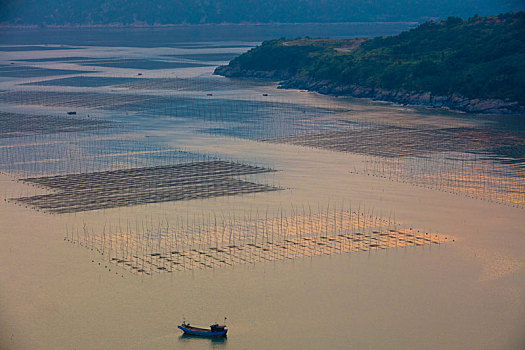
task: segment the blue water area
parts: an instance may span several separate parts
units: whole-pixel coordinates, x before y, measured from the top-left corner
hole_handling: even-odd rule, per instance
[[[49,28],[29,29],[4,29],[0,39],[1,44],[19,45],[23,43],[28,45],[47,44],[101,46],[158,47],[169,47],[190,48],[205,47],[242,47],[247,45],[239,42],[256,42],[283,37],[292,38],[308,36],[313,38],[324,37],[336,38],[349,37],[372,37],[396,34],[416,26],[418,23],[396,22],[384,23],[334,23],[280,24],[245,24],[189,25],[179,25],[171,27],[158,28],[114,28],[110,30],[106,28],[56,29]],[[228,41],[233,43],[223,43]]]
[[[255,42],[252,44],[248,43],[226,42],[221,41],[217,42],[209,42],[187,43],[177,43],[173,46],[177,48],[188,49],[213,49],[238,48],[236,49],[244,48],[247,50],[257,45],[259,42]]]
[[[213,78],[209,77],[203,78],[147,78],[111,77],[89,76],[76,76],[74,77],[60,78],[28,83],[21,85],[47,86],[93,87],[119,86],[132,89],[155,90],[181,90],[194,91],[227,90],[234,88],[241,88],[254,85],[253,83],[245,81],[234,81],[224,78]]]
[[[525,143],[518,145],[506,146],[491,148],[484,150],[483,152],[490,155],[494,155],[499,162],[506,164],[511,164],[519,166],[523,169],[525,169]]]
[[[312,107],[299,104],[267,101],[241,100],[216,98],[197,98],[178,95],[180,96],[158,96],[145,100],[141,100],[111,107],[111,109],[133,111],[140,111],[144,116],[159,117],[167,117],[193,119],[208,122],[238,123],[252,126],[253,124],[270,122],[284,124],[294,119],[299,122],[333,112],[330,108]]]
[[[35,67],[26,66],[10,65],[0,66],[0,77],[26,78],[33,77],[41,77],[59,75],[90,73],[89,71],[73,70],[58,69],[54,69]]]
[[[59,86],[82,87],[101,87],[119,85],[132,82],[138,79],[133,78],[115,77],[106,77],[84,76],[74,76],[76,77],[71,77],[56,79],[42,81],[29,83],[24,85],[52,86]]]
[[[234,53],[197,53],[193,54],[183,54],[165,55],[163,56],[184,59],[203,61],[221,61],[219,62],[229,61],[238,56],[240,54]]]
[[[482,122],[487,129],[507,132],[525,138],[525,119],[523,116],[511,115],[477,115],[476,118],[478,118],[480,122]],[[461,118],[469,119],[471,117],[467,115],[462,115]]]
[[[260,82],[253,82],[245,80],[235,80],[219,77],[197,77],[193,78],[144,78],[136,79],[131,82],[125,84],[125,87],[132,89],[155,90],[174,90],[195,91],[199,91],[203,92],[231,90],[248,88],[260,85],[265,85],[268,83]]]
[[[90,66],[95,66],[117,68],[140,69],[152,70],[159,69],[165,69],[186,68],[199,67],[206,66],[206,64],[199,63],[185,62],[167,61],[163,61],[143,59],[112,59],[110,60],[91,60],[86,62],[82,62],[79,64]]]
[[[30,45],[26,46],[0,46],[0,51],[12,52],[15,51],[30,51],[51,50],[64,50],[77,49],[81,49],[78,47],[72,47],[66,46],[62,47],[54,46],[41,46]]]
[[[94,133],[85,132],[76,134],[41,135],[37,137],[31,136],[20,137],[16,140],[12,140],[7,143],[8,147],[0,147],[0,159],[9,159],[9,163],[0,163],[0,170],[22,172],[28,176],[35,175],[101,171],[117,167],[124,168],[149,167],[170,164],[176,164],[211,160],[216,158],[211,156],[177,149],[169,149],[155,142],[143,141],[139,139],[122,139],[107,130],[98,130]]]
[[[28,135],[33,135],[82,131],[95,130],[110,127],[111,123],[99,119],[83,118],[79,118],[75,116],[55,115],[37,115],[3,112],[0,111],[0,138],[11,137],[16,137]]]
[[[13,61],[34,62],[66,62],[85,61],[91,59],[90,57],[74,56],[70,57],[51,57],[41,58],[23,59],[19,59]]]
[[[254,139],[285,136],[312,131],[325,131],[336,130],[340,123],[332,120],[319,118],[331,113],[338,112],[329,108],[309,106],[296,103],[288,103],[262,100],[242,100],[210,97],[203,93],[201,98],[184,95],[161,96],[157,95],[71,92],[39,91],[28,91],[26,92],[12,92],[0,94],[0,102],[9,103],[20,103],[69,108],[84,107],[115,111],[113,119],[129,123],[142,130],[149,130],[156,127],[161,120],[193,120],[201,131],[206,133]]]

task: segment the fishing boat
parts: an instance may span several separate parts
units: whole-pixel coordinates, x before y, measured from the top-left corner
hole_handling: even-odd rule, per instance
[[[184,334],[196,336],[211,337],[225,337],[228,330],[225,325],[220,325],[216,323],[209,326],[209,328],[200,327],[192,326],[189,322],[183,321],[183,323],[177,327],[184,332]]]

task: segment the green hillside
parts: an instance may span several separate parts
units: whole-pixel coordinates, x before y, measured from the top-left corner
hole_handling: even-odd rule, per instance
[[[228,67],[218,69],[218,73],[235,76],[250,75],[250,71],[269,71],[277,78],[291,78],[295,81],[321,82],[339,85],[354,85],[366,88],[428,92],[442,96],[456,94],[475,99],[508,99],[525,105],[525,11],[486,17],[475,16],[464,21],[459,18],[449,18],[445,21],[424,23],[416,28],[396,36],[375,38],[368,40],[314,40],[310,39],[290,40],[281,39],[265,42],[260,46],[233,60]]]

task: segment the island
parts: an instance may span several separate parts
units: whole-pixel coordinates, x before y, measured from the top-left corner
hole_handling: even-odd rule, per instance
[[[214,74],[230,77],[269,79],[279,81],[279,87],[314,91],[324,94],[359,97],[405,104],[437,107],[476,113],[525,114],[525,10],[486,17],[474,16],[465,20],[454,16],[442,21],[430,21],[397,35],[373,38],[327,39],[298,38],[288,40],[283,38],[267,41],[234,59],[226,66],[219,66]]]

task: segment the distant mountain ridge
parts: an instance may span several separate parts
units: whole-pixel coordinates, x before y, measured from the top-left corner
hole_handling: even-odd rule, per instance
[[[525,9],[525,5],[522,0],[403,0],[274,0],[270,1],[252,0],[70,0],[0,0],[0,23],[12,25],[144,25],[188,24],[213,23],[267,23],[354,22],[424,21],[433,18],[452,16],[468,17],[475,14],[484,15]]]
[[[398,35],[371,39],[299,39],[289,40],[281,39],[264,42],[259,46],[232,60],[229,65],[216,68],[216,74],[232,77],[253,77],[280,80],[282,87],[304,89],[329,94],[371,98],[402,103],[451,108],[468,112],[503,113],[525,113],[525,11],[486,17],[475,16],[465,20],[453,16],[441,22],[428,22]]]

